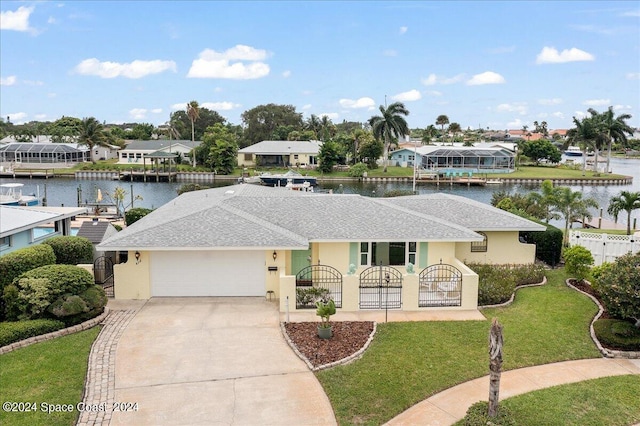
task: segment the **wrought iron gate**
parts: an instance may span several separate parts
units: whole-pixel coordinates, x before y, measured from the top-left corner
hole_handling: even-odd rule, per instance
[[[114,297],[114,281],[113,262],[111,258],[105,256],[101,256],[94,261],[94,274],[95,284],[101,286],[105,291],[107,297]]]
[[[360,309],[401,309],[402,283],[402,273],[393,267],[387,266],[374,266],[364,270],[360,275],[359,291],[360,289],[359,305]]]
[[[338,309],[342,307],[342,284],[343,280],[342,275],[338,270],[330,266],[324,265],[312,265],[302,269],[296,276],[296,307],[299,309],[316,309],[315,301],[323,299],[332,299]]]
[[[446,264],[436,264],[426,268],[419,274],[419,307],[457,306],[461,306],[462,280],[462,272],[454,266]]]

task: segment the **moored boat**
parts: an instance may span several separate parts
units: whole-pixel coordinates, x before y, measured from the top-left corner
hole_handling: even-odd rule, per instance
[[[39,198],[35,194],[23,195],[22,190],[24,184],[20,183],[7,183],[0,185],[0,205],[7,206],[33,206],[39,204]]]
[[[568,156],[579,157],[583,156],[583,154],[579,147],[575,146],[569,146],[564,152],[565,155]]]
[[[304,176],[301,174],[292,170],[290,170],[283,174],[276,174],[264,173],[259,176],[261,184],[269,186],[280,186],[284,187],[289,183],[298,185],[307,182],[312,186],[317,186],[317,178],[313,176]]]

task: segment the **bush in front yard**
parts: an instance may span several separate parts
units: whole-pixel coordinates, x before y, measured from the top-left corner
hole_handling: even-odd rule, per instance
[[[74,265],[93,262],[93,245],[87,238],[75,236],[59,236],[44,240],[42,244],[46,244],[52,247],[56,257],[56,263],[59,264]]]
[[[13,283],[13,280],[25,272],[46,265],[55,264],[56,260],[55,254],[53,250],[50,246],[41,244],[17,250],[0,257],[0,295],[5,286]]]
[[[515,276],[509,268],[499,265],[477,264],[469,264],[468,266],[479,275],[478,294],[478,306],[499,304],[506,302],[510,299],[515,290],[516,286]]]
[[[132,208],[125,213],[125,222],[128,227],[139,220],[153,211],[153,210],[146,208]]]
[[[0,322],[0,347],[8,345],[12,343],[32,337],[59,330],[65,327],[65,324],[61,321],[50,319],[38,319],[34,320],[13,322]]]
[[[62,319],[68,324],[73,324],[100,314],[106,304],[107,299],[102,288],[95,285],[93,277],[87,270],[71,265],[47,265],[24,273],[5,289],[4,294],[7,318],[12,319],[31,319],[40,317],[51,316]]]
[[[536,258],[553,267],[554,267],[560,262],[562,249],[563,233],[560,229],[548,224],[533,220],[534,221],[547,227],[546,231],[532,231],[520,232],[520,235],[527,243],[536,245]]]
[[[634,255],[628,254],[620,257],[611,265],[602,270],[594,284],[594,289],[598,294],[607,311],[611,316],[622,319],[634,319],[636,322],[636,327],[640,327],[640,252]]]
[[[584,282],[588,277],[590,273],[590,268],[594,262],[593,256],[589,250],[581,246],[573,246],[564,250],[563,254],[565,261],[565,269],[568,274],[579,282]]]

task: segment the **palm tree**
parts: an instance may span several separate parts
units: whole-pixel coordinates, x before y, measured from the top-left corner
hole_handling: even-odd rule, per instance
[[[449,124],[449,120],[448,116],[443,114],[444,115],[439,115],[436,120],[435,124],[441,126],[441,135],[444,142],[444,126]]]
[[[461,127],[459,123],[455,122],[454,122],[449,125],[449,132],[453,133],[452,134],[452,146],[454,141],[454,140],[458,133],[461,132]]]
[[[569,227],[572,222],[585,218],[590,220],[592,216],[588,209],[591,208],[597,208],[598,204],[596,200],[592,198],[583,199],[580,191],[573,191],[568,187],[558,187],[554,198],[553,207],[553,211],[557,212],[565,220],[564,235],[563,242],[564,246],[568,246],[568,239]]]
[[[199,105],[197,101],[192,101],[187,104],[186,113],[191,123],[192,142],[195,142],[195,128],[194,126],[195,122],[199,117],[200,112]],[[195,151],[193,157],[193,167],[196,167]]]
[[[85,145],[89,148],[91,161],[95,164],[93,148],[97,146],[108,146],[108,141],[105,132],[103,124],[93,117],[89,117],[87,118],[83,118],[80,128],[78,138],[78,144]]]
[[[305,125],[305,129],[312,130],[315,134],[315,139],[318,140],[319,138],[320,132],[322,125],[321,126],[321,121],[317,115],[313,114],[306,120]]]
[[[425,144],[429,144],[433,138],[434,137],[436,136],[437,132],[437,130],[433,124],[430,124],[429,126],[425,128],[423,132],[422,143]]]
[[[528,198],[536,204],[540,206],[545,212],[546,217],[545,218],[546,222],[549,223],[550,219],[560,219],[559,214],[551,212],[551,207],[554,205],[555,199],[557,196],[557,189],[559,188],[553,186],[553,182],[550,180],[544,180],[541,185],[541,192],[533,192],[529,193]]]
[[[608,151],[606,167],[606,172],[610,172],[610,162],[612,143],[614,140],[618,143],[627,144],[627,139],[626,135],[633,136],[633,129],[625,121],[633,117],[629,114],[622,114],[616,117],[615,117],[613,109],[611,105],[605,113],[599,113],[595,110],[590,108],[588,111],[596,121],[598,129],[602,133],[608,148]]]
[[[410,114],[403,103],[397,102],[391,104],[386,108],[380,104],[381,116],[374,116],[370,118],[368,122],[372,129],[373,134],[376,140],[383,140],[384,148],[383,154],[384,158],[384,172],[387,172],[388,162],[389,146],[393,143],[397,143],[397,139],[402,136],[409,134],[410,130],[404,117]]]
[[[640,192],[621,191],[620,194],[611,198],[607,212],[613,216],[617,223],[618,216],[621,211],[627,211],[627,235],[631,235],[631,215],[633,210],[640,209]]]
[[[598,135],[597,130],[594,126],[594,121],[588,118],[583,118],[581,121],[573,117],[575,128],[569,130],[567,133],[569,143],[577,144],[581,147],[583,154],[583,177],[585,173],[586,163],[586,152],[588,148],[593,148],[596,155],[595,167],[597,171],[598,147]]]

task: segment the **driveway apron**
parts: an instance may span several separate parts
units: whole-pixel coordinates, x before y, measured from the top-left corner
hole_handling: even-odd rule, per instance
[[[128,326],[118,343],[116,355],[115,380],[115,400],[124,411],[114,411],[110,425],[335,425],[335,417],[328,399],[317,379],[287,345],[279,329],[279,316],[276,305],[261,298],[152,298],[138,313]]]

